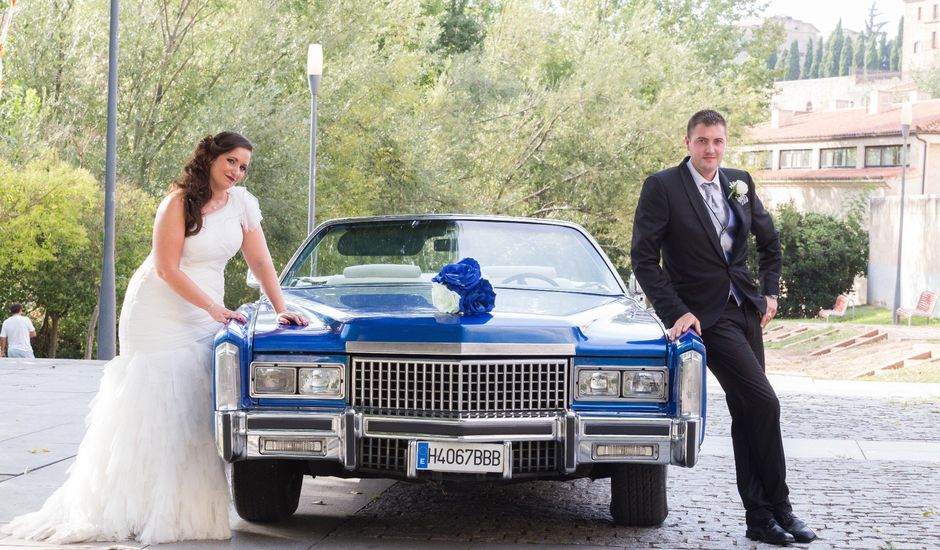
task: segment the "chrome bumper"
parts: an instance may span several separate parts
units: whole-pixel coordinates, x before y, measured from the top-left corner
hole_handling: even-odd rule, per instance
[[[325,412],[233,411],[215,413],[216,440],[220,456],[227,462],[257,458],[288,458],[337,461],[350,471],[358,469],[358,442],[365,437],[410,440],[510,443],[514,441],[557,441],[563,446],[564,460],[559,472],[572,473],[579,465],[624,462],[666,464],[691,467],[697,462],[703,426],[700,416],[680,419],[618,415],[602,415],[570,412],[546,416],[492,418],[440,419],[367,415],[348,409]],[[597,457],[597,445],[639,445],[653,450],[648,457]],[[317,450],[298,451],[277,449],[277,442],[304,441]]]

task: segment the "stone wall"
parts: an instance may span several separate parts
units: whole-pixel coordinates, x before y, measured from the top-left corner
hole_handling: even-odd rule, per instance
[[[917,195],[906,197],[904,215],[900,307],[912,308],[921,292],[925,290],[940,291],[940,209],[940,195]],[[870,204],[870,252],[867,296],[870,304],[893,308],[896,279],[898,240],[899,196],[872,198]]]

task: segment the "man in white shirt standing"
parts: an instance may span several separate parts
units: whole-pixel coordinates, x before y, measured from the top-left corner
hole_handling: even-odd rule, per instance
[[[13,358],[34,358],[30,338],[37,336],[31,320],[22,314],[22,304],[15,303],[10,306],[11,316],[4,321],[0,330],[0,357],[5,356]]]

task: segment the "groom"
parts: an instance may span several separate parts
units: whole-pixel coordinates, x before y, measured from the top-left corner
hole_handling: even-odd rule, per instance
[[[674,340],[688,330],[694,330],[705,342],[708,366],[724,390],[732,422],[732,436],[738,490],[746,510],[747,538],[778,545],[815,540],[816,534],[792,513],[786,481],[786,467],[779,421],[779,401],[765,374],[762,328],[776,315],[781,261],[780,242],[772,220],[758,198],[750,175],[744,171],[720,167],[727,140],[725,119],[713,110],[695,112],[688,123],[685,142],[689,155],[679,165],[648,176],[643,186],[635,214],[631,258],[636,278]],[[746,264],[748,235],[754,234],[758,251],[760,288],[755,284]]]

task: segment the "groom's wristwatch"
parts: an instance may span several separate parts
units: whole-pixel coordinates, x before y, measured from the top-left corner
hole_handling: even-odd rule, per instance
[[[772,294],[770,295],[765,295],[765,297],[772,298],[775,300],[778,300],[778,295]]]

